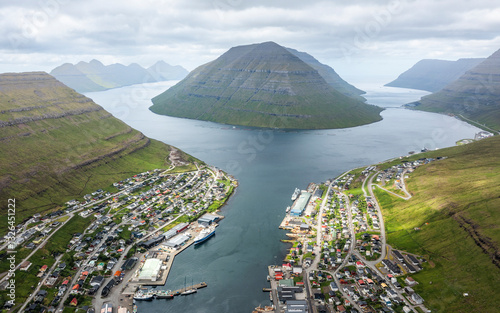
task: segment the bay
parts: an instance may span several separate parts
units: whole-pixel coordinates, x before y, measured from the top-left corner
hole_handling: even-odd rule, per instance
[[[171,300],[158,300],[138,304],[138,312],[191,312],[195,313],[214,312],[242,313],[251,312],[255,306],[269,304],[268,294],[262,292],[262,287],[267,287],[267,264],[280,264],[286,253],[287,246],[279,241],[285,234],[278,228],[295,187],[303,189],[311,182],[323,182],[353,168],[365,166],[426,148],[431,149],[453,146],[457,140],[473,137],[479,129],[448,116],[398,108],[402,104],[419,99],[425,92],[377,86],[366,88],[368,102],[387,108],[382,113],[383,121],[353,128],[333,130],[284,131],[224,125],[214,123],[156,115],[148,110],[150,99],[177,82],[166,82],[138,85],[85,94],[117,117],[150,137],[175,146],[194,156],[235,176],[241,184],[222,211],[225,218],[218,228],[215,236],[198,247],[192,246],[176,257],[166,285],[158,288],[175,290],[184,286],[184,282],[207,282],[208,286],[196,294]]]

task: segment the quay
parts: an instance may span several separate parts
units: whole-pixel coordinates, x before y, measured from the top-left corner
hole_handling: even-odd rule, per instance
[[[189,229],[184,232],[191,238],[177,248],[173,248],[162,245],[158,246],[144,254],[140,257],[140,261],[136,267],[133,275],[123,289],[122,294],[126,296],[130,296],[134,295],[136,291],[145,286],[161,286],[165,285],[174,261],[175,257],[194,243],[194,239],[203,228],[196,223],[192,223]],[[152,257],[162,261],[161,269],[159,270],[157,278],[154,281],[149,279],[145,280],[139,279],[140,272],[145,261]],[[207,283],[201,283],[190,287],[196,287],[197,289],[206,287]],[[218,214],[211,213],[219,217],[219,221],[225,217]],[[180,290],[179,294],[184,291],[184,287]]]
[[[190,286],[173,291],[172,294],[175,296],[179,295],[183,292],[187,290],[194,289],[199,289],[204,288],[208,286],[207,283],[203,282],[201,282],[201,283]]]

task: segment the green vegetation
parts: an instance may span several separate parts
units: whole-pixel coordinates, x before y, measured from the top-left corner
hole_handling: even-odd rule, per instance
[[[468,72],[442,89],[430,95],[421,98],[421,100],[413,103],[415,109],[448,114],[453,114],[484,129],[497,132],[500,128],[500,108],[499,104],[500,96],[500,84],[498,80],[491,78],[497,76],[500,72],[500,50],[499,50]]]
[[[155,140],[151,140],[114,117],[90,100],[62,84],[46,73],[25,73],[23,74],[2,74],[2,84],[3,91],[0,97],[1,122],[11,122],[8,126],[2,127],[2,137],[10,139],[2,141],[2,152],[0,156],[0,175],[2,183],[0,194],[0,202],[7,203],[7,198],[15,198],[18,209],[16,213],[18,222],[38,212],[43,213],[57,209],[66,201],[81,197],[99,188],[106,189],[113,183],[134,174],[158,168],[166,168],[170,166],[169,156],[173,148]],[[195,159],[178,150],[173,151],[182,159],[190,163],[188,167],[192,168]],[[3,221],[7,212],[4,208],[0,214]]]
[[[358,95],[354,98],[343,94],[327,83],[323,77],[309,65],[291,52],[273,42],[237,47],[233,48],[215,60],[199,67],[188,75],[184,80],[153,99],[154,105],[149,109],[158,114],[212,121],[227,124],[272,128],[293,129],[345,128],[375,122],[381,119],[380,114],[381,108],[365,104]],[[233,83],[241,81],[241,85]]]
[[[411,158],[446,156],[447,158],[420,167],[406,180],[408,189],[413,196],[410,200],[406,201],[390,195],[383,191],[375,189],[375,193],[383,210],[388,241],[394,248],[404,250],[424,256],[429,261],[423,264],[424,270],[411,276],[421,283],[414,288],[426,301],[426,305],[433,311],[480,312],[495,312],[500,305],[500,301],[493,286],[500,284],[500,273],[498,257],[498,246],[500,242],[500,217],[498,191],[500,187],[500,172],[496,169],[500,168],[500,137],[494,137],[469,144],[418,155]],[[462,293],[469,293],[470,297],[463,297]]]

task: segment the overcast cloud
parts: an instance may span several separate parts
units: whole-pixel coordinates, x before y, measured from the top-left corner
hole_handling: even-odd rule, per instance
[[[42,70],[48,71],[65,62],[89,61],[95,57],[105,64],[136,62],[146,67],[158,60],[181,65],[190,70],[215,58],[233,46],[267,41],[271,41],[306,52],[334,68],[346,79],[358,79],[364,75],[386,79],[394,78],[419,60],[425,58],[455,59],[467,57],[487,57],[500,48],[500,2],[488,0],[422,0],[360,1],[202,0],[147,0],[135,1],[113,0],[98,1],[44,0],[39,1],[20,0],[0,2],[0,72]]]

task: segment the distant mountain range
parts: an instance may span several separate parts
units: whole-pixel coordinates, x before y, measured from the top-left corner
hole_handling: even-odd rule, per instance
[[[101,91],[114,88],[136,84],[170,80],[179,80],[184,78],[189,72],[180,65],[173,66],[168,64],[163,61],[159,61],[150,67],[146,69],[135,63],[126,66],[122,64],[114,64],[106,66],[97,60],[93,60],[89,62],[80,62],[76,65],[67,63],[53,69],[50,74],[55,77],[66,85],[81,93],[95,91]]]
[[[108,187],[113,183],[137,173],[158,168],[167,168],[172,164],[168,157],[174,148],[158,141],[150,139],[113,116],[91,100],[69,88],[45,72],[32,72],[30,73],[0,74],[0,142],[2,149],[0,155],[0,201],[7,202],[7,198],[16,198],[16,202],[20,204],[16,215],[19,221],[35,213],[46,212],[67,201],[98,189]],[[191,163],[197,160],[176,149],[180,159]],[[0,212],[0,217],[8,214],[5,209]]]
[[[408,70],[403,73],[395,80],[385,85],[385,86],[406,88],[423,90],[432,92],[436,92],[455,80],[486,59],[482,58],[470,58],[468,59],[460,59],[456,61],[452,61],[432,59],[425,59],[418,62]]]
[[[479,123],[496,130],[500,130],[500,49],[489,57],[454,81],[447,85],[439,91],[427,96],[423,97],[418,101],[407,105],[416,109],[434,112],[453,114]]]
[[[361,96],[363,92],[348,84],[337,75],[334,70],[319,62],[308,54],[283,47],[273,42],[233,47],[215,60],[197,68],[178,84],[152,99],[154,105],[149,109],[159,114],[217,122],[226,124],[289,129],[311,129],[352,127],[379,121],[381,108],[365,104]]]

